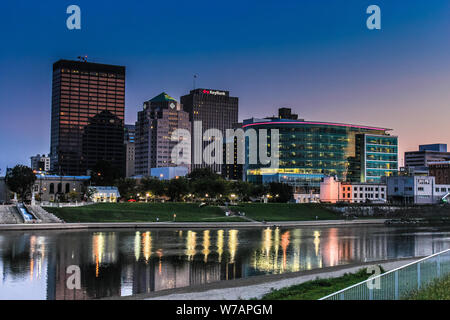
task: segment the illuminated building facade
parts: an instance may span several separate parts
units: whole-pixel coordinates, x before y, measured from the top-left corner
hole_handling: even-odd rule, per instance
[[[234,125],[238,122],[238,98],[229,96],[229,91],[225,91],[206,89],[196,89],[190,91],[190,94],[181,97],[181,103],[185,111],[189,113],[189,117],[193,128],[196,121],[201,122],[202,128],[202,136],[208,129],[219,129],[225,137],[226,129],[232,129]],[[195,149],[192,142],[192,169],[210,167],[214,172],[218,173],[222,171],[222,164],[205,164],[208,159],[204,159],[200,163],[196,163],[195,158],[196,153],[202,152],[211,141],[203,141],[203,145],[195,146],[200,149]]]
[[[268,136],[270,142],[270,129],[279,129],[279,168],[271,168],[270,165],[249,164],[249,143],[253,143],[246,136],[244,173],[247,181],[255,183],[284,182],[294,186],[296,192],[305,193],[318,191],[321,182],[325,176],[335,176],[341,181],[371,183],[379,183],[382,177],[396,175],[398,170],[398,141],[397,137],[389,135],[389,129],[357,125],[276,118],[256,119],[255,118],[244,120],[243,127],[246,132],[250,129],[254,129],[259,140],[258,131],[267,128]],[[267,141],[267,151],[271,154],[271,147]]]
[[[125,90],[125,67],[77,61],[60,60],[53,65],[52,109],[51,132],[51,171],[66,175],[82,175],[95,166],[98,161],[103,160],[107,161],[122,174],[124,167],[124,149],[123,145]]]
[[[222,177],[228,180],[243,180],[243,164],[239,163],[238,154],[238,145],[239,141],[238,137],[233,137],[228,141],[226,137],[224,137],[223,159],[222,172]],[[233,125],[234,130],[242,128],[242,123],[238,123]],[[228,163],[227,160],[229,158],[233,159],[232,163]],[[228,144],[232,147],[227,149]]]
[[[131,177],[135,175],[135,125],[131,125],[127,124],[129,125],[125,125],[125,137],[124,135],[125,153],[126,157],[125,164],[125,173],[126,177]]]
[[[138,118],[136,122],[135,143],[135,175],[150,176],[152,168],[169,167],[173,167],[177,166],[176,159],[172,159],[172,150],[180,141],[172,141],[171,137],[174,131],[178,129],[183,129],[190,132],[191,126],[188,113],[182,110],[182,106],[173,98],[164,92],[148,101],[144,102],[143,110],[138,113]],[[184,165],[189,169],[189,164]]]

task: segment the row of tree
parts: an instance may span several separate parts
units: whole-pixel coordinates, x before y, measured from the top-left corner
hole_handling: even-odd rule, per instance
[[[123,179],[118,179],[115,184],[118,188],[121,195],[124,200],[138,200],[144,198],[167,198],[171,201],[188,201],[199,200],[248,201],[265,197],[272,202],[287,202],[292,199],[293,191],[289,185],[280,183],[270,183],[266,185],[254,184],[243,181],[228,181],[208,169],[196,169],[190,173],[187,177],[181,177],[170,180],[161,180],[154,178],[142,178],[139,183],[134,179],[127,178]]]
[[[293,190],[289,185],[280,183],[271,183],[266,185],[254,184],[243,181],[229,181],[225,180],[219,175],[213,172],[209,169],[197,169],[193,171],[186,177],[181,177],[170,180],[160,180],[156,178],[145,178],[138,180],[130,178],[116,178],[114,172],[108,165],[102,165],[93,170],[91,177],[91,185],[110,185],[117,186],[123,200],[139,200],[143,198],[150,199],[156,199],[165,198],[171,201],[220,200],[225,201],[248,201],[265,197],[272,202],[286,202],[292,199]],[[26,166],[18,165],[8,172],[6,176],[6,182],[10,190],[18,195],[19,199],[25,200],[30,198],[32,187],[36,179],[32,169]],[[81,197],[77,194],[70,194],[65,195],[68,199]]]

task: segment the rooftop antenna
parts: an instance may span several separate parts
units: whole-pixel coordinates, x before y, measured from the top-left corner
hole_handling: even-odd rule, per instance
[[[86,55],[84,56],[78,56],[78,60],[81,62],[87,62],[87,60],[88,56]]]
[[[193,77],[193,88],[195,91],[196,87],[196,79],[198,78],[198,74],[194,74]]]

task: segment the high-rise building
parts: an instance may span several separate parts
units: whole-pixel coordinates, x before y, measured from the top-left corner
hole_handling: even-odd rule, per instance
[[[246,140],[244,174],[249,182],[261,183],[278,182],[288,183],[295,188],[295,192],[304,194],[318,192],[322,179],[327,176],[335,176],[339,181],[361,183],[380,183],[382,177],[398,175],[398,138],[389,134],[390,129],[349,124],[274,118],[244,120],[243,127],[245,131],[254,130],[257,141]],[[249,144],[253,142],[257,157],[262,153],[258,148],[262,145],[266,146],[268,154],[272,154],[271,138],[266,142],[259,144],[259,132],[267,129],[267,138],[270,138],[271,129],[278,129],[279,135],[278,147],[279,151],[278,166],[274,167],[269,164],[262,164],[259,160],[255,163],[250,163],[251,158]]]
[[[37,154],[38,155],[30,157],[31,161],[31,169],[37,171],[43,171],[47,172],[50,171],[51,165],[50,166],[51,161],[49,156]]]
[[[225,138],[227,129],[232,129],[234,124],[238,123],[238,98],[229,96],[229,91],[225,91],[206,89],[196,89],[190,91],[190,94],[181,97],[181,103],[185,111],[189,113],[189,118],[192,125],[192,132],[194,133],[195,122],[200,122],[202,127],[201,134],[203,135],[208,129],[219,129]],[[212,159],[204,159],[202,152],[206,146],[210,144],[213,137],[207,138],[205,142],[204,140],[202,146],[197,146],[192,142],[192,158],[191,163],[193,169],[200,168],[209,167],[215,172],[219,173],[222,169],[221,163],[209,164]],[[218,158],[222,159],[223,155],[219,155]]]
[[[228,180],[243,180],[243,167],[244,163],[241,162],[239,158],[239,143],[241,143],[238,136],[234,136],[230,139],[225,138],[224,142],[223,157],[222,173],[222,177]],[[238,129],[242,129],[242,123],[237,123],[232,126],[234,130]],[[228,160],[232,159],[232,161]]]
[[[190,132],[191,126],[188,113],[182,110],[180,103],[165,93],[161,94],[148,101],[144,102],[143,110],[138,113],[138,118],[136,124],[135,143],[136,147],[135,162],[135,175],[151,176],[151,168],[170,167],[177,166],[176,159],[172,159],[172,150],[180,141],[171,141],[172,133],[177,129],[183,129]],[[183,165],[189,168],[189,164]]]
[[[134,143],[135,141],[135,130],[136,132],[135,125],[133,124],[125,124],[124,129],[125,134],[124,135],[124,141],[126,142],[130,142]]]
[[[122,174],[125,160],[123,143],[124,137],[125,67],[77,61],[60,60],[53,65],[52,108],[51,133],[51,170],[64,175],[84,175],[101,160],[107,161]]]
[[[126,177],[131,177],[135,175],[135,125],[126,124],[125,127],[125,133],[124,137],[125,151],[126,158],[125,165],[125,173]]]

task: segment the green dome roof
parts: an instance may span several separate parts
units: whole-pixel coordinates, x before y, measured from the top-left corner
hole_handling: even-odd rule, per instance
[[[167,93],[163,92],[150,100],[150,102],[161,102],[172,101],[177,102],[177,100],[169,96]]]

